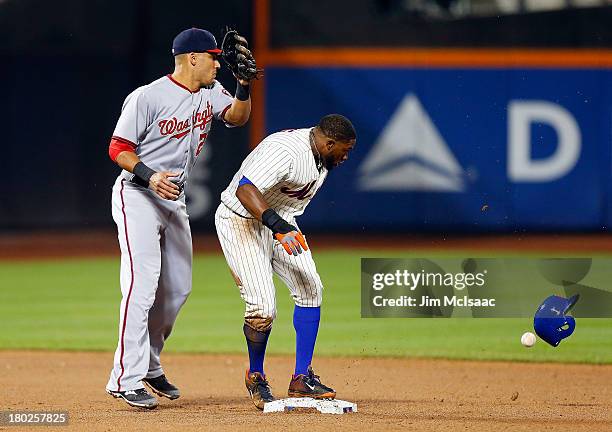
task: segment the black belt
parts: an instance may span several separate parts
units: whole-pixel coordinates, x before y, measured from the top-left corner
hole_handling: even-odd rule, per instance
[[[222,203],[227,209],[235,215],[240,217],[241,218],[251,220],[257,220],[256,218],[252,217],[247,217],[240,214],[235,211],[223,203]]]

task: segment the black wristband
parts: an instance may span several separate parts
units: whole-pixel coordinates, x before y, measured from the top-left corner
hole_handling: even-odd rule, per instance
[[[135,165],[133,170],[133,174],[145,183],[147,185],[144,187],[148,187],[151,176],[157,172],[147,166],[141,161]]]
[[[292,226],[279,215],[273,210],[273,209],[269,208],[262,213],[262,223],[274,233],[286,234],[287,233],[296,230],[296,227]]]
[[[243,85],[239,82],[237,80],[237,85],[235,95],[236,99],[240,100],[241,101],[245,101],[249,99],[250,95],[250,85]]]

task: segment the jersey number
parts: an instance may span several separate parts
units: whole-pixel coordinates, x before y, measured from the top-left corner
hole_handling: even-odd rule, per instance
[[[199,143],[195,153],[196,157],[199,155],[203,147],[207,137],[208,133],[201,133],[199,139]]]

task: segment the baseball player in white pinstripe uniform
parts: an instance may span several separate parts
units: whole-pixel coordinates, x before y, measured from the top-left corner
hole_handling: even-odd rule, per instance
[[[249,118],[251,106],[248,81],[239,80],[235,98],[215,79],[220,64],[217,57],[221,52],[213,35],[205,30],[193,28],[182,32],[174,39],[172,51],[175,57],[174,72],[134,91],[126,99],[109,147],[109,155],[123,170],[115,182],[112,197],[112,214],[118,228],[118,236],[121,249],[121,271],[120,276],[122,296],[119,324],[119,339],[106,391],[115,398],[120,398],[135,407],[155,408],[159,401],[143,387],[144,382],[157,394],[174,400],[180,396],[179,389],[167,380],[160,361],[160,355],[180,310],[191,290],[192,250],[191,236],[183,188],[196,161],[205,144],[213,119],[222,121],[229,126],[244,125]]]
[[[350,121],[341,115],[331,114],[322,118],[318,125],[312,128],[282,131],[268,136],[247,157],[221,197],[221,203],[215,215],[216,230],[226,259],[246,305],[244,330],[249,354],[250,366],[246,373],[245,383],[254,404],[262,410],[265,403],[274,400],[263,367],[266,345],[276,314],[275,289],[273,282],[273,271],[288,285],[295,303],[293,321],[296,334],[296,359],[295,370],[289,385],[288,396],[293,397],[334,398],[336,394],[334,390],[322,384],[318,376],[314,374],[311,365],[319,325],[323,286],[305,239],[298,227],[295,218],[303,213],[307,205],[322,185],[329,171],[346,160],[356,141],[356,133]]]

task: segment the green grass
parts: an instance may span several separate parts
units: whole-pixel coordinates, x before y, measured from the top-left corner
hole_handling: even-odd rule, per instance
[[[315,258],[325,286],[322,322],[317,345],[317,354],[329,356],[400,356],[504,360],[603,363],[612,363],[612,319],[579,319],[575,334],[555,349],[540,341],[529,351],[519,344],[520,335],[531,328],[531,319],[360,319],[360,257],[415,256],[415,253],[358,251],[317,251]],[[0,262],[0,349],[114,350],[117,337],[117,324],[120,296],[118,285],[119,260],[106,258],[10,263]],[[167,350],[177,352],[244,352],[242,329],[243,304],[222,256],[205,255],[196,257],[194,264],[194,290],[179,318],[172,337],[168,341]],[[269,353],[293,354],[292,303],[287,288],[277,281],[278,317],[270,339]],[[449,254],[418,252],[418,256],[445,256]]]

